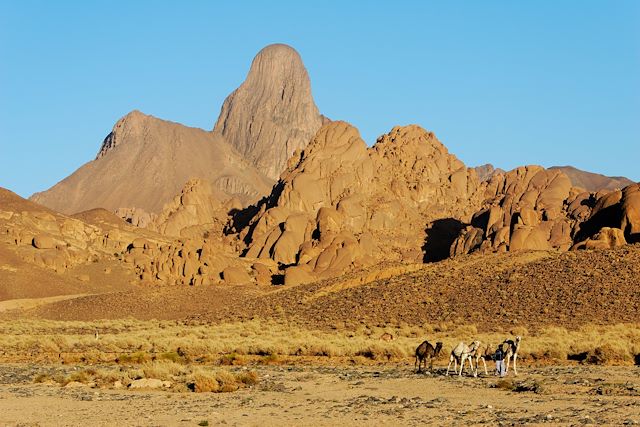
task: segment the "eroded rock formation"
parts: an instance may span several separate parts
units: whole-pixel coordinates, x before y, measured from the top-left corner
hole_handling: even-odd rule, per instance
[[[218,132],[262,173],[275,180],[285,168],[287,160],[297,149],[304,148],[322,124],[324,119],[320,114],[313,100],[310,81],[306,70],[298,53],[291,47],[281,44],[275,44],[266,47],[260,51],[254,59],[246,79],[224,102],[220,115],[214,128],[214,132]]]
[[[344,122],[333,122],[322,127],[305,150],[296,152],[268,200],[260,206],[260,210],[240,235],[249,244],[245,256],[272,260],[287,268],[284,283],[302,282],[337,275],[351,268],[371,264],[382,260],[422,261],[426,225],[435,219],[470,214],[479,203],[481,187],[475,173],[447,151],[434,135],[417,126],[397,127],[379,139],[373,147],[368,148],[355,128]]]
[[[469,223],[452,245],[450,251],[452,256],[478,251],[483,252],[496,252],[527,249],[536,250],[567,250],[573,248],[615,247],[638,239],[640,228],[640,195],[637,184],[613,192],[601,191],[597,193],[590,193],[572,185],[568,176],[558,169],[545,169],[539,166],[528,166],[515,169],[507,173],[493,176],[488,183],[482,208],[475,213]]]

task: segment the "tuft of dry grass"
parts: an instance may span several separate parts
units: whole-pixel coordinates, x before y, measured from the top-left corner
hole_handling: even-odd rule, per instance
[[[90,368],[77,371],[65,376],[51,376],[47,374],[39,374],[32,379],[36,383],[46,383],[53,382],[64,386],[72,382],[76,382],[97,387],[114,387],[117,383],[125,387],[129,386],[133,380],[146,378],[170,381],[171,385],[170,390],[176,392],[188,391],[201,392],[232,392],[241,388],[252,387],[258,383],[258,376],[256,372],[243,370],[238,372],[217,369],[213,370],[191,365],[183,365],[168,361],[158,361],[154,362],[148,362],[139,367],[122,367]]]
[[[232,392],[241,388],[253,386],[258,382],[258,375],[254,371],[237,373],[223,370],[211,371],[199,369],[191,374],[187,383],[187,387],[191,390],[198,393],[213,392]]]

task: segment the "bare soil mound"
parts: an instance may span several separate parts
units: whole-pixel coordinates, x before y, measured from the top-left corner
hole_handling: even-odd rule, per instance
[[[427,265],[380,267],[316,283],[290,287],[220,286],[180,288],[170,287],[153,287],[143,290],[86,297],[48,305],[31,312],[29,316],[57,319],[89,319],[133,317],[166,319],[189,318],[194,321],[208,321],[221,322],[254,318],[285,318],[322,328],[361,324],[401,324],[416,325],[452,322],[477,325],[479,329],[493,330],[521,326],[534,330],[539,327],[552,325],[574,327],[586,324],[605,324],[640,321],[640,245],[631,245],[616,249],[560,253],[541,251],[531,251],[509,254],[467,256]]]

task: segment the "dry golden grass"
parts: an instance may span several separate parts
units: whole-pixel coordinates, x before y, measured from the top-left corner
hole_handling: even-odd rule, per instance
[[[631,364],[640,352],[640,324],[620,324],[608,326],[584,326],[574,330],[551,326],[532,333],[521,327],[516,327],[506,331],[479,333],[476,326],[443,322],[436,325],[411,326],[401,323],[389,325],[342,324],[334,326],[334,330],[311,330],[294,323],[256,320],[240,323],[193,325],[172,321],[148,321],[126,320],[86,322],[61,322],[37,320],[10,321],[0,322],[0,359],[5,361],[38,359],[54,361],[94,363],[118,363],[122,365],[163,366],[167,369],[176,369],[178,365],[191,364],[244,365],[258,361],[264,363],[277,363],[283,358],[301,356],[325,358],[356,358],[378,362],[411,358],[418,344],[426,339],[433,343],[441,340],[444,344],[441,357],[447,357],[450,350],[460,341],[469,342],[477,339],[484,343],[497,344],[516,335],[523,336],[519,356],[524,362],[580,360],[587,363],[610,364]],[[393,341],[382,341],[378,339],[385,331],[395,336]]]
[[[32,380],[37,383],[56,383],[63,386],[76,382],[95,387],[109,388],[114,387],[128,387],[134,380],[143,379],[158,379],[172,383],[168,391],[180,392],[184,391],[205,392],[232,392],[241,388],[250,387],[258,383],[258,374],[254,371],[243,371],[235,372],[224,370],[207,368],[199,366],[178,364],[170,361],[155,361],[145,363],[139,366],[127,367],[120,367],[116,366],[95,368],[92,367],[74,372],[65,376],[61,375],[51,376],[47,374],[39,374]]]

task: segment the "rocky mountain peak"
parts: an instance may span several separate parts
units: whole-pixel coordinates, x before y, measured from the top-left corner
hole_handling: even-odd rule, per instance
[[[133,134],[139,133],[142,128],[144,122],[149,116],[137,110],[133,110],[117,121],[112,130],[105,138],[96,157],[98,159],[106,155],[109,151],[117,146],[121,142]]]
[[[266,47],[259,52],[254,59],[246,79],[224,102],[220,115],[214,128],[214,132],[218,132],[232,145],[261,171],[271,178],[276,180],[285,168],[287,160],[296,149],[304,148],[322,124],[323,120],[312,97],[310,79],[299,54],[292,48],[283,44],[274,44]]]

